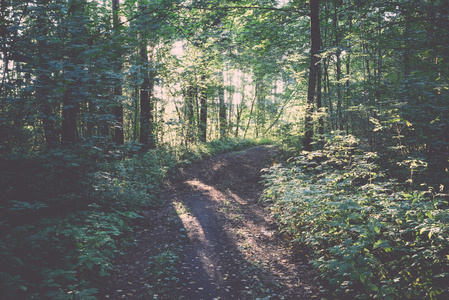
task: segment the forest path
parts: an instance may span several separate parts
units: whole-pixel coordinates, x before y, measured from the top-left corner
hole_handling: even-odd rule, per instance
[[[278,150],[273,146],[257,146],[246,150],[224,154],[190,165],[177,175],[171,182],[162,195],[163,207],[144,212],[136,240],[138,246],[128,250],[116,263],[116,267],[109,285],[109,299],[182,299],[203,300],[224,299],[309,299],[319,296],[319,288],[314,279],[315,275],[308,264],[304,253],[293,253],[282,240],[269,214],[258,200],[263,189],[260,179],[261,170],[273,163],[273,154]]]

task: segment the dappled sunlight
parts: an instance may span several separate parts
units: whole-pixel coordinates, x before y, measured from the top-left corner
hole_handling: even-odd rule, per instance
[[[213,263],[207,252],[215,246],[211,242],[206,236],[204,229],[197,217],[184,210],[182,205],[178,202],[174,202],[174,207],[181,221],[186,232],[187,237],[192,243],[196,243],[198,245],[197,252],[197,259],[199,259],[204,266],[213,266]],[[204,268],[204,271],[210,276],[215,277],[214,269],[210,268]]]
[[[180,215],[184,226],[188,232],[187,236],[192,243],[196,243],[196,259],[201,260],[202,267],[207,274],[217,279],[225,287],[232,272],[225,270],[230,261],[224,262],[222,258],[224,251],[226,256],[231,257],[231,263],[240,265],[238,273],[251,267],[257,274],[263,273],[268,274],[276,281],[282,281],[284,285],[290,289],[303,289],[304,279],[295,272],[297,266],[291,259],[293,252],[280,243],[276,234],[275,226],[268,213],[258,201],[259,189],[257,184],[259,180],[259,170],[255,171],[253,162],[236,155],[235,161],[231,162],[225,160],[213,163],[199,174],[182,182],[193,192],[192,197],[184,203],[192,209]],[[217,233],[210,230],[221,231],[217,240]],[[246,278],[242,284],[246,285]]]
[[[212,198],[210,199],[216,202],[220,202],[226,201],[229,197],[233,197],[231,198],[236,201],[240,204],[247,204],[247,202],[237,195],[229,190],[226,191],[226,193],[223,192],[211,185],[206,184],[202,182],[197,179],[193,179],[195,180],[190,180],[185,182],[185,183],[208,196]]]

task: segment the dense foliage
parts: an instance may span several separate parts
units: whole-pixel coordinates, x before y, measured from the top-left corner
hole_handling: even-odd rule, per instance
[[[0,230],[2,234],[0,241],[1,280],[0,291],[3,299],[94,299],[105,276],[108,276],[112,267],[112,259],[121,253],[124,248],[132,243],[133,220],[140,218],[139,212],[145,206],[158,207],[161,200],[158,195],[166,179],[175,173],[176,169],[190,162],[212,155],[249,146],[253,143],[248,140],[225,139],[187,148],[151,150],[143,155],[137,154],[120,160],[99,162],[96,169],[83,173],[83,180],[76,180],[71,190],[62,190],[66,185],[63,179],[57,179],[58,166],[49,165],[46,161],[39,162],[31,158],[21,158],[19,162],[28,163],[20,166],[17,161],[14,168],[2,168],[0,173],[1,181],[5,186],[6,199],[21,199],[6,201],[0,211],[1,217]],[[47,184],[53,186],[55,190],[47,190]],[[56,177],[47,178],[45,172]],[[33,169],[27,165],[33,161]],[[128,155],[135,149],[130,148]],[[115,155],[124,154],[116,151]]]
[[[445,0],[320,0],[103,0],[3,0],[0,4],[0,209],[2,294],[10,298],[34,295],[86,299],[96,292],[87,282],[97,275],[107,275],[111,257],[120,250],[117,240],[127,238],[140,205],[156,205],[158,189],[174,166],[222,148],[231,148],[241,144],[227,138],[280,139],[295,157],[291,166],[272,170],[267,196],[273,203],[273,212],[291,235],[314,246],[319,252],[317,267],[345,293],[376,297],[403,295],[434,298],[442,291],[447,272],[447,258],[438,249],[445,250],[447,236],[446,197],[449,186],[449,35],[449,9]],[[410,271],[399,269],[398,264],[410,264]],[[300,148],[309,152],[297,157]]]
[[[333,295],[339,299],[392,299],[405,297],[415,299],[443,299],[449,295],[447,285],[449,274],[449,197],[433,189],[425,190],[404,189],[400,182],[393,181],[386,178],[378,164],[379,157],[376,153],[367,151],[356,138],[336,133],[326,136],[322,150],[306,152],[292,158],[287,166],[276,165],[264,176],[267,186],[263,199],[270,203],[271,212],[280,224],[280,230],[290,238],[293,245],[302,244],[312,248],[314,256],[312,261],[315,266],[334,288]]]

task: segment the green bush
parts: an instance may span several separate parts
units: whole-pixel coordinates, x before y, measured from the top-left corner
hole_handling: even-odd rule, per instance
[[[430,191],[403,191],[404,185],[400,186],[383,176],[376,163],[376,154],[363,150],[358,140],[353,137],[334,134],[326,138],[323,151],[305,152],[291,160],[289,165],[285,167],[278,165],[272,167],[264,177],[267,186],[263,199],[270,203],[271,212],[278,221],[281,229],[296,244],[304,244],[312,248],[314,255],[313,264],[335,289],[333,295],[339,298],[380,299],[408,298],[417,299],[436,299],[448,294],[447,284],[449,276],[449,209],[447,198]]]
[[[249,140],[226,139],[179,149],[153,149],[141,155],[135,146],[129,145],[108,151],[94,147],[74,151],[60,150],[34,156],[16,156],[0,162],[0,186],[4,190],[0,206],[0,294],[2,299],[43,299],[95,299],[101,279],[108,275],[112,267],[112,259],[130,242],[133,229],[133,221],[139,217],[138,213],[145,206],[159,206],[159,193],[166,180],[179,167],[204,157],[227,151],[240,149],[251,144]],[[153,265],[161,273],[164,263],[174,261],[169,252],[156,259]],[[174,271],[170,266],[167,273]]]

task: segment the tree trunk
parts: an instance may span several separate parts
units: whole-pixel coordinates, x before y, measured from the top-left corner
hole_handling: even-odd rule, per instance
[[[201,142],[206,142],[207,140],[207,113],[208,109],[207,102],[207,87],[203,86],[201,89],[200,96],[200,106],[199,127],[199,138]],[[204,75],[201,79],[202,80],[202,84],[204,84],[205,79]]]
[[[187,121],[187,133],[185,137],[186,139],[186,145],[190,142],[194,141],[194,139],[195,133],[194,135],[195,127],[195,88],[191,85],[189,85],[185,94],[185,118]]]
[[[251,103],[251,106],[250,111],[246,128],[244,134],[244,138],[246,138],[247,132],[249,128],[251,120],[253,113],[255,103],[258,95],[257,96],[258,90],[258,85],[257,81],[255,86],[254,93],[254,97]]]
[[[73,96],[73,89],[70,85],[64,93],[62,105],[63,105],[62,112],[62,120],[61,137],[61,141],[63,146],[68,148],[76,142],[78,137],[77,126],[77,114],[78,104],[76,100]]]
[[[341,56],[340,41],[338,23],[338,18],[337,7],[335,4],[334,9],[334,31],[335,35],[336,57],[336,71],[337,93],[337,113],[338,117],[337,126],[339,130],[343,130],[343,126],[342,105],[341,80],[341,73],[342,75],[341,66]]]
[[[116,145],[124,145],[123,118],[123,105],[121,104],[122,88],[120,79],[117,79],[114,85],[113,93],[116,97],[116,102],[114,108],[114,113],[116,121],[114,128],[114,134],[113,138]],[[113,25],[115,36],[119,35],[119,27],[120,21],[119,16],[120,0],[112,0],[113,18]],[[122,69],[122,59],[120,51],[118,49],[114,70],[116,74],[120,74]]]
[[[318,63],[317,85],[316,95],[317,109],[317,111],[321,113],[321,114],[325,112],[325,110],[322,105],[322,72],[321,63]],[[318,131],[320,135],[324,134],[324,120],[323,115],[320,115],[319,120],[319,126]]]
[[[311,56],[309,70],[310,68],[309,74],[307,100],[306,114],[305,119],[305,132],[303,142],[303,149],[306,151],[312,151],[313,125],[313,116],[315,100],[315,95],[318,71],[318,64],[320,61],[319,55],[320,47],[320,39],[321,41],[319,22],[319,0],[310,0],[310,27],[311,33],[310,37],[311,43]]]
[[[44,58],[39,55],[38,58],[38,63],[40,67],[37,70],[37,80],[40,84],[36,89],[36,93],[37,101],[41,101],[41,108],[43,115],[42,121],[43,125],[46,148],[51,149],[56,147],[59,139],[55,127],[56,113],[55,115],[50,95],[50,90],[48,86],[51,82],[49,74],[48,65]],[[42,12],[38,17],[37,22],[37,27],[41,36],[47,36],[47,12],[45,8],[48,1],[42,0],[37,3],[44,8]],[[39,39],[38,43],[39,49],[48,49],[46,39]]]
[[[264,131],[266,120],[265,116],[266,112],[265,106],[266,96],[266,87],[262,78],[257,86],[259,89],[257,96],[256,109],[257,107],[256,120],[256,138],[260,137],[259,136],[259,131],[262,132]]]
[[[219,88],[219,95],[218,93],[219,101],[219,118],[220,138],[225,138],[227,133],[227,110],[226,106],[225,97],[224,80],[223,71],[220,71],[219,77],[221,86]]]
[[[79,57],[82,50],[76,46],[81,43],[80,36],[73,35],[70,37],[72,43],[68,44],[67,54],[70,58],[70,65],[76,66],[75,68],[67,70],[64,74],[66,77],[67,84],[65,92],[63,93],[62,106],[62,115],[61,142],[64,147],[70,148],[78,139],[77,117],[79,100],[75,96],[75,89],[80,89],[81,87],[79,81],[81,76],[75,72],[76,67],[82,69],[80,66],[82,62]],[[78,25],[84,33],[84,8],[85,0],[73,0],[68,10],[69,16],[74,19],[72,21]]]
[[[145,41],[140,50],[142,69],[141,69],[143,80],[140,90],[140,142],[143,146],[144,150],[152,149],[155,148],[155,143],[153,131],[153,107],[152,100],[153,86],[154,84],[152,79],[147,68],[148,64],[148,56],[147,45]]]
[[[346,67],[346,107],[347,109],[350,105],[351,100],[350,87],[350,67],[351,57],[350,53],[351,45],[348,45],[349,50],[347,54]],[[350,122],[349,115],[347,112],[346,117],[346,122],[345,120],[346,128],[346,133],[349,134],[349,124]],[[352,17],[350,14],[348,17],[349,28],[349,32],[352,32]]]
[[[154,83],[153,72],[148,70],[149,66],[148,49],[148,43],[144,34],[140,31],[140,42],[141,76],[143,79],[140,90],[140,142],[143,146],[143,150],[146,150],[155,148],[154,129],[154,125],[153,112],[154,104],[152,103]],[[141,4],[141,10],[143,16],[146,12],[146,6]]]

